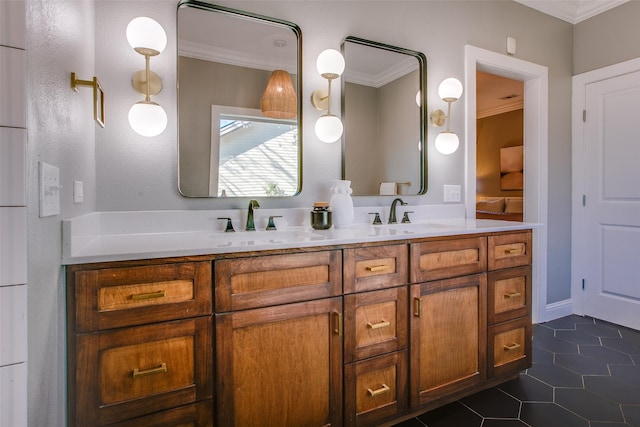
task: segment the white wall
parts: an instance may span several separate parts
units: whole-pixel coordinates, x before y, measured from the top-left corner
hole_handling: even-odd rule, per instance
[[[31,201],[29,208],[29,426],[63,426],[65,417],[64,288],[60,265],[60,220],[94,210],[135,210],[245,208],[247,200],[186,199],[177,192],[175,0],[137,1],[27,0],[29,105],[28,110],[29,146],[28,196]],[[572,26],[511,1],[393,1],[228,1],[220,4],[294,21],[303,31],[303,99],[309,99],[312,90],[326,85],[315,69],[315,57],[327,47],[338,48],[345,35],[353,35],[424,52],[428,59],[428,110],[446,107],[437,97],[437,85],[450,75],[463,81],[465,43],[504,54],[507,35],[517,38],[519,58],[549,67],[549,182],[554,183],[549,189],[549,302],[558,301],[570,296],[570,99],[572,64]],[[127,124],[128,108],[142,98],[130,87],[131,74],[144,67],[144,59],[130,48],[124,35],[127,22],[139,15],[150,15],[164,26],[170,40],[164,53],[151,59],[151,68],[163,78],[164,90],[154,99],[163,105],[169,116],[169,127],[160,137],[148,139],[136,135]],[[305,101],[303,119],[304,170],[302,194],[296,198],[259,200],[263,208],[312,206],[314,200],[327,200],[329,183],[340,176],[340,144],[327,145],[316,140],[312,125],[320,114]],[[464,148],[449,157],[438,154],[432,146],[435,133],[429,128],[429,190],[426,196],[407,197],[410,204],[440,204],[443,198],[442,184],[464,184]],[[37,163],[39,159],[60,167],[63,190],[60,217],[37,218]],[[97,128],[91,118],[90,91],[73,92],[69,88],[69,74],[73,70],[83,79],[97,74],[106,92],[106,129]],[[464,100],[460,100],[453,109],[452,128],[464,139]],[[72,180],[85,181],[85,203],[78,205],[72,202]],[[369,197],[356,199],[356,205],[389,205],[389,198]]]

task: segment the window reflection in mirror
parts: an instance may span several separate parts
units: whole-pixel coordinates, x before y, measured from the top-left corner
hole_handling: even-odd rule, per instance
[[[179,189],[182,195],[190,197],[243,197],[292,196],[298,194],[301,188],[301,121],[302,101],[300,96],[301,78],[301,33],[298,27],[288,22],[197,1],[187,0],[181,2],[178,8],[177,34],[178,52],[178,119]],[[263,96],[275,70],[284,70],[278,75],[289,78],[293,94],[293,108],[290,101],[282,108],[284,119],[278,118],[278,106],[264,104]],[[244,122],[248,126],[220,136],[220,117],[214,118],[213,110],[218,105],[232,121]],[[238,142],[237,136],[250,134],[251,142]],[[288,129],[282,136],[276,137],[273,129]],[[236,118],[238,109],[244,111]]]
[[[342,80],[342,111],[345,128],[343,139],[343,160],[342,167],[344,179],[350,180],[354,195],[392,195],[396,194],[411,195],[424,194],[427,189],[426,147],[424,143],[426,136],[426,58],[422,53],[381,43],[350,36],[345,39],[342,47],[346,65]]]
[[[291,196],[296,194],[299,180],[297,162],[299,156],[297,124],[295,120],[264,118],[260,110],[217,106],[212,106],[212,147],[219,147],[219,150],[212,150],[211,167],[218,169],[218,174],[212,174],[210,186],[213,196],[224,197],[246,197]]]

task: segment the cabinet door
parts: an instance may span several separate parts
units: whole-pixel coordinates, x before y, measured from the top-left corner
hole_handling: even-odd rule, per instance
[[[488,270],[494,270],[529,265],[531,264],[532,256],[532,233],[530,230],[525,232],[505,233],[488,236]]]
[[[531,266],[526,266],[494,271],[488,273],[488,323],[493,324],[526,316],[531,315]]]
[[[214,427],[213,405],[211,400],[207,400],[196,404],[188,405],[142,417],[129,420],[119,423],[110,425],[109,427],[204,427]]]
[[[391,245],[344,249],[344,294],[387,288],[408,283],[408,253],[407,244]]]
[[[458,392],[483,381],[486,375],[485,363],[486,357],[486,274],[479,274],[457,278],[412,285],[411,292],[412,309],[410,330],[411,338],[411,374],[410,385],[412,406],[417,406],[435,399]]]
[[[320,300],[216,315],[217,408],[219,425],[226,426],[337,426],[341,424],[342,408],[342,311],[341,298],[329,298]]]
[[[502,323],[489,327],[488,334],[488,377],[509,375],[510,374],[515,374],[531,366],[532,358],[532,331],[531,320],[528,316],[517,320]]]

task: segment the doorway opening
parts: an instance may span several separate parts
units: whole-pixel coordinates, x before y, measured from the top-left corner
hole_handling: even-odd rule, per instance
[[[492,219],[523,222],[524,180],[524,82],[490,73],[476,70],[476,219]]]

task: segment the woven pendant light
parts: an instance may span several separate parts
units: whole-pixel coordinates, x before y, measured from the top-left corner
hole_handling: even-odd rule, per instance
[[[296,117],[297,113],[297,97],[296,92],[293,86],[291,78],[288,72],[284,70],[276,70],[272,72],[261,100],[261,108],[263,116],[280,119],[288,119]]]

